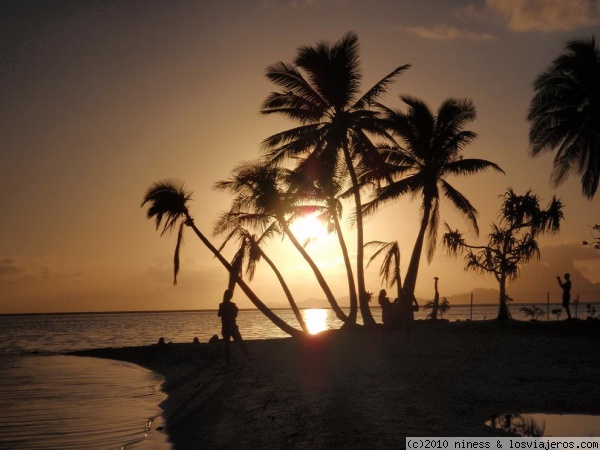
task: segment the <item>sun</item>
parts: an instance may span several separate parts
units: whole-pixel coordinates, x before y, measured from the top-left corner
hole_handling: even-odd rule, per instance
[[[327,310],[323,309],[307,309],[303,311],[304,319],[310,334],[316,334],[327,329]]]
[[[326,225],[321,222],[315,215],[311,215],[297,219],[293,222],[290,228],[300,243],[304,243],[308,240],[315,241],[326,239],[328,234]]]

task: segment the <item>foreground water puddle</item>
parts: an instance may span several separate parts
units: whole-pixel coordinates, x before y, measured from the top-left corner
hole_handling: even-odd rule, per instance
[[[531,437],[583,437],[600,436],[600,415],[558,414],[554,414],[533,413],[531,414],[508,414],[495,417],[487,421],[486,425],[522,436]]]

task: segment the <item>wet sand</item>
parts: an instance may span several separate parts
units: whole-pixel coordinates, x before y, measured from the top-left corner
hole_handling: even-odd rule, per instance
[[[485,426],[486,419],[506,413],[561,413],[600,414],[600,322],[574,321],[498,323],[494,321],[441,323],[416,322],[410,340],[395,332],[390,342],[384,342],[379,331],[327,332],[311,338],[246,341],[253,360],[247,361],[238,346],[232,345],[232,364],[226,365],[221,344],[173,344],[85,351],[74,354],[128,361],[150,369],[165,377],[163,389],[169,397],[161,406],[174,449],[229,448],[404,448],[405,436],[507,436],[504,432]]]

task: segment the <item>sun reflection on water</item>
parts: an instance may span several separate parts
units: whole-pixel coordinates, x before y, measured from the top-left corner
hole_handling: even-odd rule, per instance
[[[303,317],[307,327],[310,334],[316,334],[327,329],[327,309],[307,309],[303,311]]]

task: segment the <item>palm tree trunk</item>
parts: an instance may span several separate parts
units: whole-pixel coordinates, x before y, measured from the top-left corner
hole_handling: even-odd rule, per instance
[[[261,301],[247,284],[242,280],[229,263],[204,235],[200,231],[195,225],[193,221],[189,215],[186,215],[186,224],[192,228],[196,234],[204,244],[214,255],[228,271],[231,274],[236,278],[236,281],[242,290],[254,305],[268,318],[283,331],[292,336],[302,336],[304,333],[292,327],[274,313]]]
[[[353,189],[353,193],[355,205],[357,234],[357,277],[359,304],[364,325],[368,327],[373,327],[377,324],[372,315],[369,305],[370,299],[366,289],[364,269],[364,232],[363,225],[362,204],[360,194],[358,179],[352,161],[347,140],[344,140],[343,150],[346,164],[349,172]]]
[[[401,295],[402,289],[402,284],[400,272],[400,263],[401,262],[397,261],[396,266],[396,271],[395,276],[397,287],[397,298],[399,299]]]
[[[308,329],[305,323],[289,288],[282,275],[271,259],[267,256],[263,250],[259,248],[259,251],[262,257],[265,261],[272,269],[279,281],[283,289],[293,311],[303,331],[307,333]]]
[[[346,269],[349,289],[350,303],[350,311],[348,317],[348,323],[352,324],[356,324],[358,305],[358,300],[352,268],[347,248],[339,221],[335,213],[333,216],[334,220],[334,224],[341,249]]]
[[[423,215],[420,228],[411,257],[405,278],[403,292],[412,296],[414,295],[422,250],[424,242],[425,234],[428,225],[431,208],[431,202],[427,201],[424,207]]]
[[[319,284],[323,290],[330,305],[339,320],[346,323],[349,319],[339,306],[333,294],[319,269],[310,256],[296,238],[289,228],[287,222],[283,219],[279,220],[279,221],[285,234],[311,267]]]

